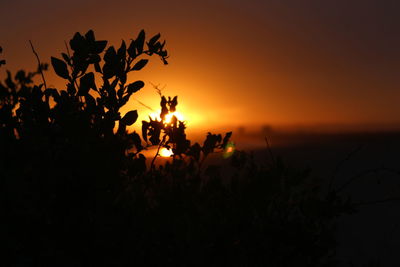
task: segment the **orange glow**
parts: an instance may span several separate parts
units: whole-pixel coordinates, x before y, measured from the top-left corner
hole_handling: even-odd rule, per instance
[[[173,153],[171,149],[164,148],[161,148],[160,152],[159,153],[160,156],[163,157],[170,157],[174,154]]]
[[[150,61],[141,71],[128,73],[127,84],[141,79],[147,86],[134,94],[129,101],[121,110],[121,114],[136,109],[140,117],[135,124],[127,127],[128,131],[141,131],[141,120],[148,121],[148,115],[159,108],[161,99],[150,83],[158,84],[164,89],[163,96],[179,96],[177,110],[183,114],[188,131],[216,131],[219,127],[234,130],[238,127],[260,129],[264,125],[271,125],[274,129],[285,127],[294,129],[322,125],[345,125],[381,129],[381,125],[400,125],[398,100],[400,96],[399,83],[397,72],[399,64],[395,56],[398,51],[398,41],[392,31],[397,28],[399,22],[395,13],[388,9],[383,18],[372,20],[361,12],[347,12],[348,4],[335,1],[314,1],[301,8],[285,4],[281,1],[253,1],[255,5],[246,5],[239,1],[189,1],[184,5],[174,1],[139,2],[127,1],[122,5],[115,5],[113,20],[102,19],[110,14],[104,0],[97,1],[96,12],[87,13],[92,7],[92,1],[71,0],[56,8],[53,1],[45,1],[40,5],[18,5],[13,1],[4,1],[3,10],[19,10],[28,14],[2,30],[2,45],[7,65],[0,69],[1,81],[5,76],[5,70],[10,69],[14,74],[18,69],[35,70],[37,66],[26,40],[32,40],[42,61],[47,62],[51,56],[61,57],[59,52],[65,52],[64,41],[69,41],[77,30],[83,34],[94,28],[97,40],[106,40],[117,49],[123,39],[127,41],[135,37],[143,27],[148,37],[161,32],[161,40],[167,40],[166,48],[171,56],[166,67],[156,56],[149,57]],[[51,65],[45,74],[48,87],[65,89],[65,81],[56,75]],[[77,2],[81,7],[70,20],[70,10]],[[132,16],[141,23],[127,27],[127,19]],[[9,12],[1,18],[4,26],[15,12]],[[376,23],[389,23],[378,26],[388,27],[388,31],[375,31]],[[66,21],[70,23],[51,24],[47,21]],[[343,31],[342,26],[347,24],[352,31]],[[364,12],[373,12],[366,4]],[[147,15],[149,10],[155,12],[153,17]],[[96,79],[97,86],[101,86],[102,80]],[[47,16],[32,16],[41,12]],[[341,23],[336,23],[334,18],[340,18]],[[328,2],[335,2],[334,9]],[[237,42],[237,37],[244,41]]]

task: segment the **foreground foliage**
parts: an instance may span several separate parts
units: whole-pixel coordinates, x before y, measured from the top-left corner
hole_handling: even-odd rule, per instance
[[[351,210],[351,206],[332,191],[322,195],[318,182],[310,179],[309,172],[287,168],[281,160],[275,158],[270,165],[256,163],[247,153],[236,151],[230,159],[230,167],[224,162],[218,165],[203,163],[212,153],[226,149],[231,135],[208,134],[203,144],[192,143],[185,136],[185,123],[174,117],[167,123],[165,116],[176,111],[177,98],[161,96],[161,118],[142,122],[142,133],[129,132],[125,129],[136,122],[138,115],[134,109],[121,116],[120,110],[133,94],[144,87],[143,81],[128,82],[128,75],[140,70],[148,64],[148,57],[156,55],[166,64],[168,56],[159,34],[146,41],[144,30],[128,45],[123,41],[117,50],[106,42],[96,40],[93,31],[82,35],[77,32],[69,43],[73,54],[63,53],[61,58],[50,58],[56,74],[66,80],[66,90],[45,87],[45,82],[36,86],[32,79],[46,69],[44,64],[35,72],[20,71],[13,77],[9,71],[5,80],[0,85],[0,154],[2,233],[6,249],[8,265],[77,265],[81,266],[114,265],[212,265],[325,266],[332,265],[335,246],[333,235],[335,217]],[[174,154],[170,162],[157,167],[154,159],[146,159],[141,152],[150,146],[171,148]]]

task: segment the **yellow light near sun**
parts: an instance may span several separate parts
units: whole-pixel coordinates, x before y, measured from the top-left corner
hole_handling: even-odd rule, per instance
[[[176,111],[175,112],[167,114],[165,117],[165,123],[170,123],[172,119],[173,115],[174,116],[180,121],[184,121],[185,119],[185,118],[180,112]],[[160,120],[160,112],[154,112],[149,115],[153,120],[158,119],[156,120]]]
[[[175,112],[167,114],[165,118],[165,122],[168,123],[170,123],[172,119],[173,115],[174,116],[180,121],[184,121],[184,118],[182,114],[177,111],[175,111]]]
[[[160,156],[163,157],[169,157],[173,155],[173,153],[171,149],[163,148],[162,148],[159,153]]]

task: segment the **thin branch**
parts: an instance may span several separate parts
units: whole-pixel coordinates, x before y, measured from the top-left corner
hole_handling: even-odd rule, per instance
[[[338,173],[341,167],[348,161],[357,153],[363,148],[363,145],[361,145],[349,153],[347,155],[344,159],[337,164],[330,179],[328,188],[331,189]]]
[[[272,152],[272,150],[269,143],[267,136],[265,136],[265,139],[267,147],[268,150],[273,164],[275,164],[275,158]]]
[[[150,168],[152,171],[154,168],[154,164],[156,159],[159,155],[159,152],[165,141],[166,137],[166,135],[164,135],[162,140],[158,146],[157,151],[153,159],[152,160]]]
[[[343,190],[352,183],[357,180],[361,178],[366,175],[373,173],[377,173],[386,171],[387,172],[395,174],[400,176],[400,171],[392,169],[381,167],[379,168],[377,168],[366,170],[360,173],[353,176],[345,183],[336,190],[336,192],[339,192]]]
[[[162,97],[162,91],[165,89],[166,85],[163,86],[163,88],[159,88],[160,84],[156,85],[151,82],[150,83],[154,88],[156,90],[160,97]]]
[[[72,83],[75,85],[77,90],[79,91],[79,89],[80,89],[76,80],[77,76],[76,78],[73,74],[74,73],[74,69],[73,66],[70,66],[72,78]],[[69,58],[71,59],[71,57],[69,49],[66,41],[64,39],[64,42],[67,52]],[[79,96],[80,102],[81,100],[81,96]],[[70,65],[69,63],[68,65]]]
[[[204,164],[205,161],[208,155],[207,153],[207,155],[203,153],[203,156],[199,164],[199,173],[201,169],[203,164]]]
[[[150,107],[137,99],[133,98],[133,99],[139,103],[141,105],[154,112],[156,111]]]
[[[66,41],[64,39],[64,42],[67,52],[69,58],[71,58],[69,49]]]
[[[36,57],[36,58],[38,62],[38,67],[39,71],[41,74],[44,86],[45,86],[45,89],[47,89],[47,86],[45,78],[43,72],[42,68],[42,64],[41,63],[38,55],[34,48],[34,47],[31,40],[29,40],[30,45],[32,49],[32,51]]]
[[[400,197],[389,197],[391,198],[387,198],[379,200],[369,201],[365,201],[354,203],[352,204],[355,206],[371,205],[376,204],[380,204],[388,202],[396,201],[400,201]]]

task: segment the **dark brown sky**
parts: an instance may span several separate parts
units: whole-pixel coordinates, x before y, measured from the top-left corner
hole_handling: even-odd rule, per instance
[[[161,33],[166,40],[171,57],[169,66],[164,66],[155,57],[148,69],[136,77],[156,84],[167,85],[165,94],[179,95],[181,110],[193,126],[212,127],[216,125],[279,124],[314,124],[318,123],[363,124],[399,124],[400,117],[400,0],[325,0],[302,1],[266,0],[138,1],[72,0],[68,1],[40,0],[2,0],[0,12],[0,41],[9,69],[34,68],[35,58],[30,50],[28,40],[32,40],[43,61],[49,62],[50,55],[57,55],[64,50],[64,40],[69,40],[76,31],[84,32],[93,28],[98,39],[107,39],[117,46],[121,40],[135,37],[141,28],[150,34]],[[144,90],[137,94],[138,99],[156,108],[158,99],[149,82]],[[62,81],[50,73],[47,78],[51,84],[61,87]],[[137,108],[142,115],[148,112],[132,100],[129,108]]]

